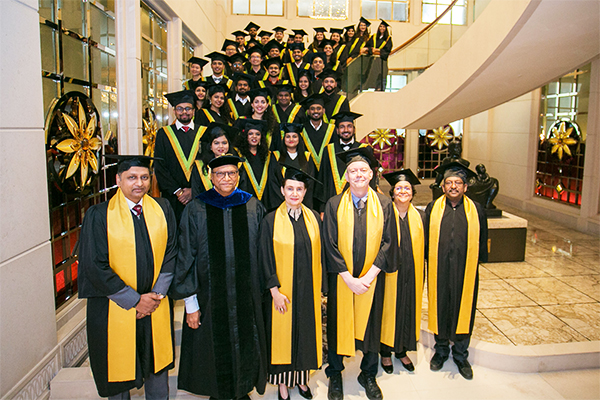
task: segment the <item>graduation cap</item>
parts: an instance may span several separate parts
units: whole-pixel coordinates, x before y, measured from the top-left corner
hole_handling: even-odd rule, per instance
[[[343,28],[330,28],[329,32],[332,33],[337,33],[341,35],[343,32]]]
[[[228,39],[226,39],[223,44],[221,50],[224,51],[225,51],[228,46],[234,46],[237,50],[237,44],[235,41]]]
[[[330,119],[335,120],[336,124],[338,124],[342,122],[353,122],[358,118],[362,116],[362,114],[357,113],[349,111],[339,111],[339,112],[332,116]]]
[[[247,118],[239,118],[236,122],[236,124],[242,132],[246,134],[250,130],[258,130],[261,134],[265,132],[267,128],[267,121],[263,120],[258,120]]]
[[[368,28],[371,24],[371,22],[366,19],[365,18],[361,16],[359,21],[359,25],[361,21],[362,22],[365,23]]]
[[[192,56],[188,61],[188,63],[192,64],[196,64],[200,66],[200,68],[203,68],[209,62],[206,60],[198,57]]]
[[[249,47],[254,47],[262,45],[260,43],[260,42],[255,39],[251,39],[247,41],[246,46]]]
[[[213,61],[221,61],[224,63],[228,62],[228,56],[222,53],[214,51],[205,56],[209,58]]]
[[[326,33],[327,31],[327,29],[323,27],[317,27],[312,29],[314,30],[314,31],[318,33]]]
[[[458,161],[453,161],[448,163],[438,165],[434,170],[437,174],[443,176],[444,180],[449,177],[457,176],[461,178],[464,183],[468,183],[469,178],[474,178],[478,175],[474,171],[470,170],[467,166],[462,163]]]
[[[294,33],[294,35],[298,35],[307,36],[309,35],[302,29],[292,29],[292,30]]]
[[[282,51],[284,48],[284,47],[281,43],[277,42],[274,38],[264,45],[264,50],[267,54],[271,49],[276,48],[280,50],[278,51]]]
[[[163,161],[162,158],[153,157],[141,155],[125,155],[109,154],[104,156],[105,160],[108,159],[117,161],[117,172],[121,173],[128,170],[132,167],[141,167],[150,169],[150,165],[153,160]]]
[[[315,104],[319,104],[323,106],[324,108],[326,101],[327,103],[328,99],[324,94],[318,93],[314,93],[309,96],[300,102],[301,105],[307,109],[308,108],[312,105]]]
[[[260,26],[252,22],[251,22],[243,29],[247,32],[248,32],[253,28],[257,30],[261,27]]]
[[[275,88],[276,92],[276,93],[285,92],[291,93],[293,92],[295,87],[292,84],[286,83],[282,84],[277,84],[273,86]]]
[[[232,64],[236,62],[236,61],[240,61],[243,63],[247,61],[247,58],[245,53],[241,53],[237,52],[237,53],[229,57],[229,60]]]
[[[246,52],[248,57],[249,57],[254,53],[259,53],[260,57],[264,57],[265,52],[263,47],[259,45],[256,45],[249,48],[248,48]]]
[[[391,26],[385,21],[386,20],[381,19],[380,18],[381,22],[380,25],[383,25],[387,27]]]
[[[244,38],[249,35],[245,32],[241,30],[237,30],[237,31],[231,33],[237,38],[238,37],[244,37]]]
[[[383,174],[383,176],[390,184],[393,189],[397,183],[403,181],[409,182],[412,185],[417,185],[421,184],[420,180],[417,177],[412,171],[411,169],[405,169],[401,170]]]
[[[325,63],[327,59],[327,55],[323,52],[315,52],[311,54],[310,53],[309,58],[311,64],[315,58],[321,58],[323,61]]]
[[[190,87],[190,90],[194,92],[197,87],[204,87],[205,89],[210,85],[207,81],[199,80],[196,81],[190,80],[188,83]]]
[[[298,81],[301,76],[306,76],[310,82],[313,82],[314,78],[313,80],[312,72],[310,70],[306,69],[303,69],[298,72]]]
[[[209,97],[215,94],[220,92],[225,94],[226,95],[228,93],[229,89],[224,83],[220,83],[216,84],[209,84],[207,87],[208,95]]]
[[[249,85],[253,83],[254,79],[254,77],[244,73],[234,73],[232,78],[235,84],[241,80],[248,82]]]
[[[304,43],[293,43],[288,46],[289,50],[293,51],[296,50],[304,51],[305,49],[305,47]]]
[[[372,168],[378,168],[379,164],[378,160],[374,157],[373,153],[373,149],[369,146],[363,146],[356,148],[351,149],[335,154],[348,166],[354,162],[360,161],[365,162]]]
[[[259,96],[265,97],[268,101],[270,98],[270,93],[269,89],[265,88],[257,88],[249,91],[248,94],[250,97],[252,101],[257,97],[261,97]]]
[[[278,32],[284,32],[288,29],[280,26],[276,26],[278,27],[273,28],[273,31]]]
[[[354,25],[350,25],[343,28],[346,32],[349,30],[355,30],[355,26]]]
[[[320,47],[323,48],[327,45],[330,45],[332,47],[334,46],[335,42],[327,39],[325,39],[321,41]]]
[[[260,38],[267,36],[265,37],[270,37],[274,34],[273,33],[268,31],[262,30],[263,31],[259,32],[257,36],[262,37]]]
[[[273,58],[269,58],[263,61],[263,66],[268,69],[272,64],[277,64],[281,69],[282,65],[282,61],[280,57],[271,57]]]
[[[285,123],[280,123],[280,129],[284,134],[286,133],[290,133],[290,132],[299,134],[303,131],[304,127],[303,124],[297,123],[283,122]]]
[[[235,155],[228,153],[221,156],[212,159],[208,164],[209,168],[214,169],[226,165],[233,165],[238,167],[238,164],[245,161],[245,159]]]
[[[184,90],[176,92],[168,93],[164,95],[167,99],[171,106],[175,107],[179,104],[184,103],[195,104],[196,97],[194,91],[190,90]]]
[[[338,80],[341,76],[340,72],[337,71],[330,68],[325,68],[319,76],[319,78],[323,80],[330,77],[336,79],[334,80]]]
[[[201,138],[201,142],[209,144],[218,137],[225,135],[228,141],[231,142],[231,138],[234,132],[232,127],[222,123],[215,122],[211,122],[208,126],[205,132]]]
[[[280,163],[281,167],[285,167],[286,169],[282,185],[282,187],[286,180],[293,180],[303,182],[306,187],[311,180],[316,183],[321,184],[322,183],[306,172],[299,168],[285,163]]]

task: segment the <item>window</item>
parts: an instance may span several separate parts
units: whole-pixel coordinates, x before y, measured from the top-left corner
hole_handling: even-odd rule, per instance
[[[167,125],[169,120],[168,111],[168,103],[164,95],[168,92],[167,79],[167,26],[165,21],[163,20],[145,4],[141,2],[141,12],[142,38],[141,42],[142,66],[142,108],[145,116],[148,112],[153,113],[157,121],[159,127],[163,125]]]
[[[348,13],[348,0],[297,0],[297,15],[303,17],[309,17],[319,19],[326,19],[343,20],[347,19]]]
[[[446,10],[453,0],[422,0],[422,22],[428,24],[432,22]],[[467,4],[466,0],[458,0],[449,12],[445,14],[443,18],[438,22],[441,24],[466,25],[467,9]]]
[[[183,39],[182,42],[182,78],[185,82],[185,80],[191,79],[191,75],[189,71],[189,66],[187,61],[194,56],[194,47],[187,40]]]
[[[232,14],[239,14],[262,15],[277,16],[283,16],[283,0],[232,0]]]
[[[408,74],[388,74],[387,79],[385,90],[387,92],[395,92],[407,85],[408,81]]]
[[[591,66],[589,64],[543,87],[541,101],[540,126],[536,179],[534,193],[538,196],[577,207],[581,206],[581,194],[584,170],[586,135]]]
[[[406,135],[405,129],[377,129],[364,137],[360,142],[371,145],[373,147],[375,158],[380,162],[383,173],[389,172],[402,169],[404,165],[405,139]]]
[[[63,124],[62,111],[76,116],[72,106],[81,104],[95,110],[99,129],[97,137],[102,139],[102,149],[94,152],[95,157],[107,152],[117,152],[117,112],[115,25],[114,6],[112,1],[95,1],[80,0],[74,1],[39,0],[43,95],[44,106],[47,116],[47,139],[46,148],[48,156],[50,233],[52,250],[56,309],[77,292],[78,262],[76,252],[83,216],[89,207],[106,200],[115,187],[113,170],[102,169],[96,174],[88,173],[86,183],[77,188],[81,165],[72,178],[64,178],[62,162],[70,159],[71,155],[57,150],[56,145],[71,134],[63,128],[57,128],[52,121]],[[81,92],[74,95],[69,92]],[[97,161],[102,166],[102,159]]]
[[[362,9],[361,14],[364,18],[373,20],[380,19],[390,21],[409,22],[409,0],[362,0]]]

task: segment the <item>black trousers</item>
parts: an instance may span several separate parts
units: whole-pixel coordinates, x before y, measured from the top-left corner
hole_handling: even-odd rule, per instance
[[[382,343],[380,346],[380,356],[383,357],[391,357],[392,353],[395,349]],[[407,356],[406,347],[405,349],[404,347],[402,352],[396,352],[395,356],[398,358],[402,358]]]
[[[470,342],[470,335],[460,335],[465,337],[464,338],[453,342],[452,351],[452,355],[455,360],[460,361],[466,361],[468,357],[468,349]],[[450,355],[450,340],[447,338],[443,338],[437,335],[434,335],[436,344],[435,344],[434,348],[437,353],[446,358]]]
[[[148,400],[164,400],[169,399],[168,373],[168,369],[164,369],[163,371],[157,374],[150,374],[144,382],[144,386],[145,398]],[[110,400],[126,400],[130,399],[130,392],[126,391],[114,396],[107,397]]]
[[[366,375],[375,377],[377,375],[379,355],[375,352],[368,352],[363,354],[363,358],[360,367],[362,372]],[[328,352],[328,360],[329,364],[325,371],[328,378],[341,372],[344,370],[343,358],[346,357],[338,354],[330,349]]]

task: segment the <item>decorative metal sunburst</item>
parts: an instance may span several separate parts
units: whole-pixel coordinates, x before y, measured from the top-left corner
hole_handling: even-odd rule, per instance
[[[442,150],[442,148],[447,147],[454,136],[451,132],[451,127],[448,125],[442,126],[435,129],[430,133],[426,137],[431,140],[430,145],[432,148],[437,146],[438,150]]]
[[[395,142],[396,138],[395,134],[389,129],[376,129],[376,130],[368,134],[368,136],[372,141],[372,145],[375,149],[375,146],[379,145],[379,147],[382,151],[384,149],[384,145],[393,146],[394,142]]]
[[[158,128],[156,119],[149,120],[143,119],[144,130],[144,134],[142,138],[143,143],[145,146],[144,156],[154,156],[155,145],[155,141]]]
[[[562,160],[563,153],[567,153],[570,157],[572,154],[569,146],[577,144],[579,142],[575,139],[570,137],[573,131],[573,127],[566,128],[566,121],[561,121],[558,130],[555,125],[551,130],[551,136],[548,140],[552,147],[551,152],[552,154],[557,153],[559,160]]]

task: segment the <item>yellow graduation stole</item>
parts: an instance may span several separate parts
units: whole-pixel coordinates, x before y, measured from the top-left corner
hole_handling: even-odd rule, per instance
[[[341,106],[346,98],[344,95],[340,95],[340,96],[337,101],[333,111],[332,112],[332,116],[336,115],[339,111],[341,107]],[[324,122],[329,123],[331,123],[326,114],[324,112],[323,118]],[[321,88],[321,89],[325,90],[322,88]]]
[[[211,114],[208,109],[204,108],[202,108],[202,110],[205,115],[209,121],[210,123],[215,122],[215,120],[213,116]]]
[[[353,40],[353,42],[351,46],[348,54],[350,55],[354,49],[360,38],[358,37],[354,37]]]
[[[287,63],[286,66],[286,67],[291,84],[295,87],[297,86],[296,78],[295,77],[291,63]]]
[[[235,106],[233,99],[229,98],[228,98],[227,102],[228,102],[231,112],[231,115],[234,120],[236,120],[239,118],[239,114],[236,107]]]
[[[206,127],[200,126],[197,131],[194,140],[193,145],[188,156],[186,157],[182,148],[171,126],[165,126],[164,129],[167,136],[170,142],[174,152],[185,175],[188,182],[190,180],[192,169],[200,147],[200,140],[206,129]]]
[[[303,107],[298,104],[294,104],[289,116],[285,122],[292,123],[295,119],[298,113],[302,108]],[[275,103],[272,107],[272,109],[278,123],[282,122],[277,110]],[[282,133],[282,137],[283,139],[283,135]]]
[[[262,199],[266,186],[268,174],[268,170],[270,162],[271,157],[268,156],[263,167],[263,171],[260,183],[257,180],[252,169],[252,168],[247,160],[243,162],[244,167],[249,177],[256,196],[259,201]]]
[[[320,170],[320,166],[324,149],[330,141],[334,131],[335,127],[333,124],[328,124],[328,127],[320,148],[318,152],[316,150],[304,128],[300,134],[306,145],[308,150],[315,161],[315,165],[318,171]]]
[[[456,334],[468,334],[470,330],[470,322],[473,304],[474,288],[478,265],[480,228],[477,210],[473,201],[466,196],[463,196],[464,207],[467,221],[467,253],[462,293]],[[441,223],[446,203],[446,196],[444,195],[435,201],[431,211],[429,237],[428,276],[428,299],[429,303],[428,322],[428,329],[437,335],[438,332],[437,307],[437,287],[438,253]]]
[[[335,151],[334,144],[332,143],[327,146],[327,149],[331,168],[332,170],[332,175],[336,191],[336,195],[339,195],[343,190],[347,182],[345,175],[345,171],[342,171],[342,174],[339,173]]]
[[[424,233],[422,220],[417,210],[410,203],[407,215],[411,238],[414,263],[415,283],[415,305],[416,309],[415,318],[416,339],[418,342],[420,335],[421,310],[423,287],[424,261]],[[397,279],[398,271],[386,275],[386,280],[382,322],[381,342],[391,347],[394,347],[395,337],[397,290]],[[398,246],[400,246],[401,240],[399,217],[399,213],[394,205],[394,211],[395,215],[398,240]]]
[[[292,335],[292,310],[294,306],[293,291],[293,283],[294,265],[293,261],[294,243],[294,230],[287,212],[287,206],[285,202],[278,207],[275,215],[273,237],[273,244],[277,273],[280,285],[279,291],[291,300],[287,307],[287,312],[282,315],[276,309],[273,302],[272,307],[272,322],[271,326],[272,338],[271,343],[272,363],[277,365],[281,364],[286,365],[291,363]],[[322,337],[321,314],[321,249],[320,234],[318,222],[312,211],[305,206],[301,205],[304,218],[311,243],[312,265],[313,299],[315,320],[316,351],[319,368],[322,363]]]
[[[108,204],[107,217],[107,236],[110,267],[129,286],[136,290],[137,284],[136,247],[134,226],[131,212],[122,192],[119,188]],[[126,310],[120,307],[113,301],[109,300],[107,345],[108,382],[120,382],[134,380],[136,371],[136,308]],[[143,199],[143,214],[152,247],[154,266],[154,285],[161,270],[168,238],[168,229],[164,212],[158,203],[146,194]],[[171,334],[169,300],[165,297],[157,308],[151,315],[154,361],[154,372],[160,371],[173,361],[173,354]]]
[[[213,188],[213,186],[212,182],[208,176],[203,173],[203,167],[204,165],[202,160],[197,160],[195,161],[197,168],[198,172],[201,179],[201,181],[204,187],[207,191]]]
[[[361,295],[355,295],[345,283],[342,277],[338,273],[337,282],[337,354],[351,356],[355,356],[355,338],[363,341],[372,305],[377,278],[375,278],[367,292]],[[376,192],[369,187],[366,210],[367,216],[367,235],[365,261],[360,276],[361,277],[369,271],[379,251],[383,234],[384,222],[383,210]],[[349,272],[353,274],[353,251],[354,225],[354,206],[349,188],[342,196],[337,212],[338,228],[338,247]]]

